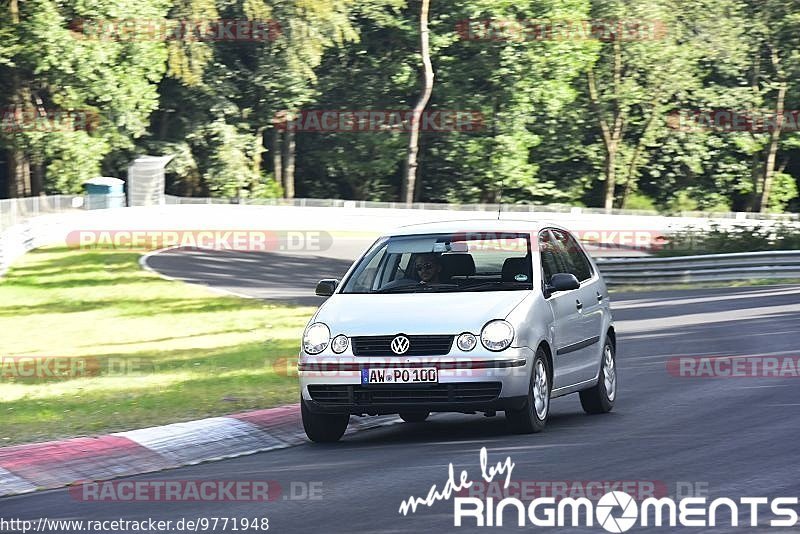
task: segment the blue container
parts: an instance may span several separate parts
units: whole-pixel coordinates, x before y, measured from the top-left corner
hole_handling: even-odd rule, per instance
[[[116,178],[106,177],[99,177],[84,182],[83,187],[86,193],[86,209],[102,209],[124,207],[125,203],[124,181]]]

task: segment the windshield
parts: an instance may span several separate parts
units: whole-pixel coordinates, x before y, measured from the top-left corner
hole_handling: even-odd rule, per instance
[[[531,290],[533,286],[532,276],[530,234],[485,232],[479,233],[434,234],[390,237],[378,241],[359,262],[352,274],[344,283],[341,293],[389,293],[498,291]]]

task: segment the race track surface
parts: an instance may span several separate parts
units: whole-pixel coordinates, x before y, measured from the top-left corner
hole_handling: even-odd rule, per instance
[[[689,378],[668,373],[667,360],[682,356],[797,356],[800,336],[800,286],[768,286],[754,288],[694,290],[613,295],[612,301],[618,335],[619,398],[614,412],[600,416],[585,416],[575,395],[554,400],[548,428],[541,435],[510,435],[503,417],[439,414],[422,424],[401,424],[358,433],[332,445],[308,444],[282,450],[135,477],[140,480],[271,480],[279,483],[283,491],[274,502],[80,502],[63,489],[0,499],[0,517],[82,519],[166,519],[224,517],[269,517],[270,532],[441,532],[453,530],[453,502],[439,502],[407,516],[397,513],[401,502],[410,496],[425,497],[432,484],[443,487],[451,461],[457,472],[466,468],[472,480],[480,479],[479,450],[486,446],[491,464],[509,456],[514,463],[513,481],[545,481],[552,487],[559,483],[633,481],[652,485],[674,496],[689,486],[716,498],[800,496],[800,471],[797,452],[800,441],[800,380],[796,378]],[[347,259],[324,259],[311,255],[264,255],[258,259],[251,253],[189,253],[174,251],[150,258],[148,265],[167,275],[264,298],[283,298],[308,305],[320,302],[311,292],[318,278],[339,276],[349,267]],[[320,492],[316,499],[292,498],[309,487]],[[731,527],[686,530],[696,532],[731,532]],[[485,531],[472,526],[455,529],[462,532]],[[605,532],[598,525],[580,532]],[[757,529],[747,526],[734,530],[747,533]],[[524,530],[552,531],[528,525]]]

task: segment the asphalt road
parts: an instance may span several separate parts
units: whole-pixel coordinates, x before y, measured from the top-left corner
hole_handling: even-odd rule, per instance
[[[341,278],[352,263],[373,241],[361,238],[351,239],[337,238],[330,250],[322,251],[301,251],[293,253],[244,251],[212,251],[200,249],[172,249],[147,257],[146,262],[148,267],[166,276],[192,283],[202,284],[241,296],[280,301],[303,305],[319,305],[325,300],[314,295],[315,284],[322,278]]]
[[[192,283],[202,284],[241,296],[280,301],[303,305],[320,305],[325,299],[314,296],[314,289],[318,280],[325,278],[341,278],[355,259],[374,242],[373,238],[335,236],[329,240],[325,240],[325,249],[316,250],[305,247],[293,252],[285,252],[286,243],[281,242],[278,248],[285,251],[270,252],[225,250],[211,251],[199,249],[171,249],[148,257],[146,261],[149,267],[167,276]],[[588,248],[595,257],[610,256],[640,256],[645,254],[639,250],[615,247],[601,248],[596,246]]]
[[[515,435],[508,433],[503,417],[439,414],[422,424],[402,424],[361,432],[332,445],[307,445],[133,478],[143,480],[274,480],[284,489],[277,501],[263,502],[80,502],[63,489],[0,499],[0,517],[24,518],[170,520],[218,517],[269,517],[270,532],[431,532],[453,530],[453,503],[440,501],[405,517],[397,513],[401,502],[410,496],[425,497],[433,483],[440,489],[447,480],[449,463],[468,472],[470,480],[480,480],[479,450],[487,447],[490,465],[509,456],[514,463],[513,481],[546,481],[550,484],[579,481],[640,481],[644,488],[650,483],[673,496],[685,496],[689,487],[713,497],[800,497],[798,454],[800,439],[800,386],[799,378],[680,378],[667,372],[666,361],[675,356],[797,356],[800,351],[800,286],[771,286],[745,289],[712,289],[613,295],[612,301],[618,331],[620,392],[615,411],[604,416],[585,416],[575,395],[554,400],[548,429],[539,435]],[[196,255],[173,252],[152,258],[149,265],[170,275],[271,298],[278,294],[261,288],[286,276],[285,292],[297,293],[321,277],[342,274],[347,262],[304,256],[264,255],[262,259],[230,253]],[[697,532],[749,532],[757,529],[747,526],[735,530],[729,527],[685,529]],[[302,498],[304,488],[317,492],[314,499]],[[582,532],[605,532],[597,525]],[[306,292],[291,298],[311,299]],[[485,531],[464,526],[459,531]]]

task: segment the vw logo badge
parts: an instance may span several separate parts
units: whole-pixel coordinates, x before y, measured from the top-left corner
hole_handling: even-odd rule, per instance
[[[398,355],[405,354],[409,350],[410,346],[410,341],[407,337],[402,335],[397,335],[391,342],[390,347],[393,352]]]

